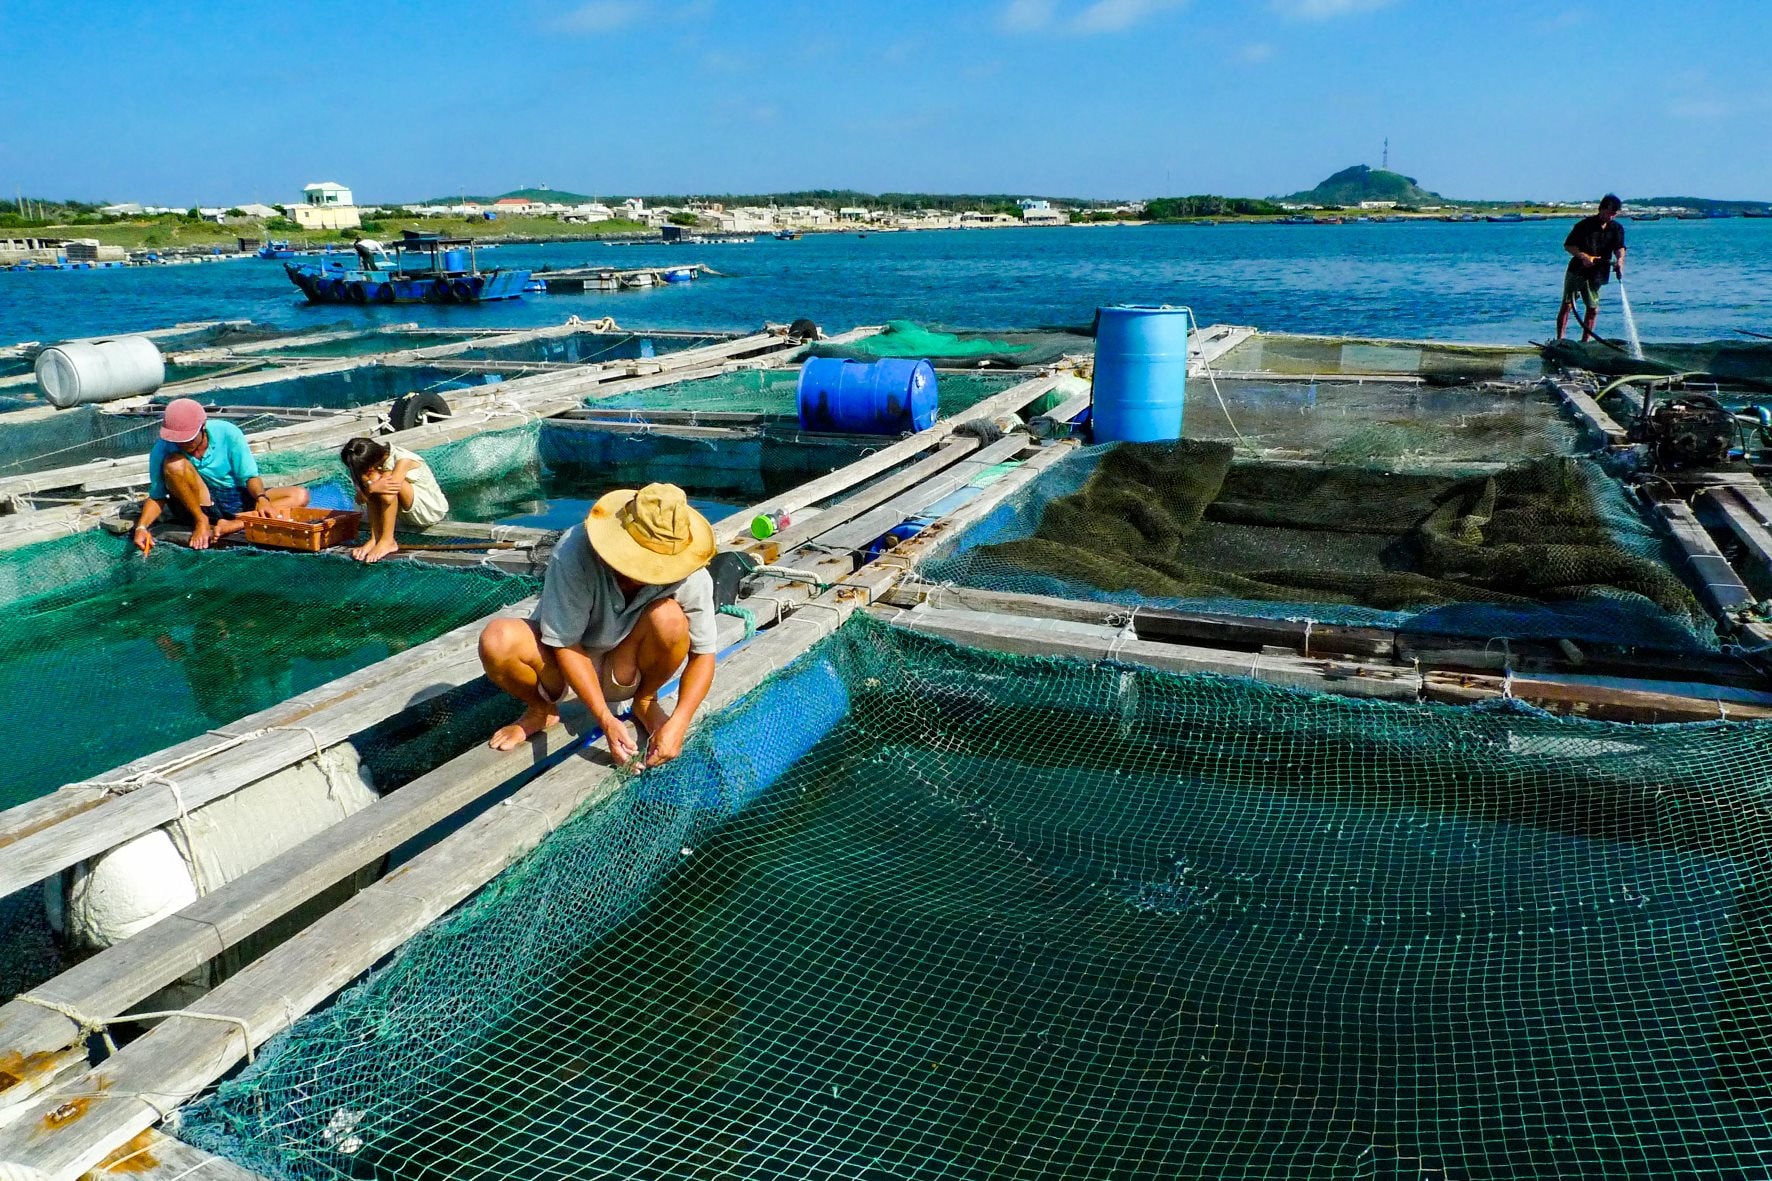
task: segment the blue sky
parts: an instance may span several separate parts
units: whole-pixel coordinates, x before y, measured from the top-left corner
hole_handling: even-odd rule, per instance
[[[1377,163],[1388,135],[1392,167],[1449,196],[1575,198],[1604,192],[1771,200],[1772,4],[1762,0],[1617,0],[1611,4],[1516,0],[979,0],[975,3],[728,0],[237,1],[207,5],[105,0],[76,4],[0,0],[9,113],[0,122],[0,193],[188,204],[294,200],[305,182],[338,179],[372,202],[543,184],[589,193],[765,191],[813,187],[1131,197],[1201,192],[1265,196],[1306,187],[1348,163]]]

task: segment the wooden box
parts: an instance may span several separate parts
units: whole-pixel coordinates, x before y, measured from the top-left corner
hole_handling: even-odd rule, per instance
[[[240,513],[237,519],[245,523],[243,541],[259,546],[316,553],[332,547],[352,543],[358,535],[362,514],[358,511],[313,509],[304,507],[291,510],[290,519],[279,519],[252,513]]]

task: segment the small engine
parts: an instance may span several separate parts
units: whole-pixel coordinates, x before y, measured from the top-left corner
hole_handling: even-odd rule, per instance
[[[1709,395],[1687,394],[1655,406],[1640,426],[1641,440],[1649,445],[1655,467],[1663,469],[1725,467],[1737,436],[1737,423],[1730,411]]]

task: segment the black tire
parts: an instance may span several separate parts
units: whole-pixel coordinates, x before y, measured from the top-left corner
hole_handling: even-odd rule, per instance
[[[433,391],[420,391],[406,394],[393,401],[389,413],[389,421],[395,431],[402,431],[423,425],[430,418],[446,418],[452,415],[451,409],[441,394]]]
[[[788,329],[789,339],[802,342],[810,342],[818,339],[820,332],[818,325],[812,320],[804,318],[794,320]]]

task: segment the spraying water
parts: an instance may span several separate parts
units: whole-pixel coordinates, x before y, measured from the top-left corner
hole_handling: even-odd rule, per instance
[[[1644,360],[1644,355],[1635,320],[1623,281],[1619,280],[1619,295],[1630,357],[1635,360]]]

